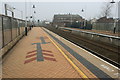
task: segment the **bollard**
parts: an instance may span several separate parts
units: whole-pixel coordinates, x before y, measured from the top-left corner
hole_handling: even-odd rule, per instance
[[[27,27],[25,27],[25,34],[27,37]]]
[[[30,25],[30,29],[31,31],[31,27]]]

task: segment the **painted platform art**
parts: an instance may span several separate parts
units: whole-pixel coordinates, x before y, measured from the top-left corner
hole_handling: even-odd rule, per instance
[[[56,60],[52,52],[53,51],[46,50],[42,50],[41,44],[48,44],[51,42],[46,42],[44,37],[40,37],[41,43],[32,43],[32,45],[36,45],[36,50],[35,50],[28,52],[24,63],[25,64],[29,63],[33,61],[37,61],[38,62],[46,60],[51,61],[56,61]]]

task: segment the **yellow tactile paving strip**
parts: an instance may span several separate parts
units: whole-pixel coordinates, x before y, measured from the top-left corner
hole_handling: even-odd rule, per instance
[[[54,41],[57,46],[58,44],[58,46],[70,60],[77,66],[82,73],[82,74],[80,73],[81,76],[83,73],[83,75],[82,78],[85,74],[85,77],[89,78],[89,80],[92,79],[100,80],[90,71],[82,64],[74,57],[66,50],[54,40],[52,41]],[[50,32],[50,35],[51,33],[54,37],[55,35]],[[45,28],[42,29],[47,30]],[[54,43],[53,42],[53,44],[54,44]],[[78,72],[79,74],[79,71]]]
[[[82,73],[83,71],[83,75],[84,73],[87,77],[88,78],[97,78],[94,74],[90,71],[82,64],[74,57],[61,46],[59,44],[60,47],[71,60],[81,71]],[[98,80],[99,80],[100,79],[98,79]]]
[[[25,37],[17,43],[17,44],[8,54],[5,58],[3,65],[2,71],[3,69],[3,78],[81,78],[77,71],[75,70],[63,56],[58,49],[54,46],[49,39],[49,38],[46,37],[45,33],[42,29],[38,28],[34,28],[27,34],[29,35]],[[32,51],[36,50],[36,45],[32,45],[32,43],[40,42],[42,41],[38,38],[41,36],[44,37],[46,42],[50,42],[51,43],[45,44],[41,44],[42,50],[51,51],[52,53],[47,52],[49,53],[47,54],[51,54],[55,56],[52,57],[56,59],[56,61],[46,60],[39,62],[38,62],[35,60],[30,62],[26,64],[24,64],[24,63],[26,59],[27,53]],[[49,55],[44,55],[44,57],[48,57]],[[35,52],[31,53],[33,54],[37,53]],[[35,57],[34,55],[33,57]]]

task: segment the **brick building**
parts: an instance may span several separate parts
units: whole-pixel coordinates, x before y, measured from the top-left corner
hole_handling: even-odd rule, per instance
[[[54,15],[53,22],[53,26],[56,27],[54,26],[63,27],[67,25],[65,24],[72,24],[74,22],[83,22],[84,20],[82,17],[76,14],[77,15],[73,14],[56,14],[58,15]]]

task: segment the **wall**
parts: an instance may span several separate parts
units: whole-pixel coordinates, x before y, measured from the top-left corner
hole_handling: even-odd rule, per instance
[[[17,19],[18,18],[13,18],[8,16],[2,15],[0,15],[0,53],[1,51],[0,56],[1,54],[0,58],[14,46],[24,35],[25,33],[25,20]],[[28,26],[28,32],[30,29],[30,27]],[[29,25],[29,21],[28,24],[26,24]]]

